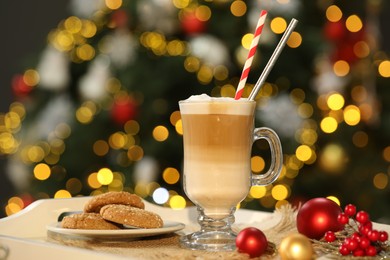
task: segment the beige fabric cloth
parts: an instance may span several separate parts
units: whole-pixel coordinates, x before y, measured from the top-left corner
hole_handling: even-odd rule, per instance
[[[250,259],[247,255],[236,252],[210,252],[198,251],[181,248],[179,245],[179,234],[174,234],[152,237],[148,237],[137,240],[108,242],[104,242],[89,240],[83,240],[71,238],[59,237],[54,237],[52,233],[49,238],[66,245],[74,246],[118,255],[140,259],[205,259]]]

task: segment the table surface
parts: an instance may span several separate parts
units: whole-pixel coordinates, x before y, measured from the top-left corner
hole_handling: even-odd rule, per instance
[[[166,207],[162,207],[145,201],[145,208],[158,214],[166,221],[179,222],[185,224],[184,229],[173,233],[145,238],[113,241],[101,241],[86,239],[82,237],[62,236],[48,231],[47,226],[57,222],[58,217],[61,213],[69,211],[80,211],[91,197],[78,197],[66,199],[49,199],[36,201],[21,211],[15,214],[0,220],[0,259],[7,253],[7,260],[24,259],[28,253],[29,259],[52,259],[52,255],[56,255],[56,260],[67,259],[75,260],[82,259],[108,259],[112,260],[121,259],[148,259],[153,256],[159,259],[174,259],[176,255],[178,259],[194,259],[200,256],[204,259],[224,259],[228,258],[241,259],[247,259],[246,255],[235,252],[231,253],[217,252],[210,253],[179,248],[178,239],[181,235],[191,233],[199,228],[196,222],[197,212],[195,206],[179,210],[174,210]],[[267,238],[280,239],[283,234],[278,234],[277,225],[280,231],[281,214],[277,212],[272,213],[242,209],[238,209],[235,214],[236,221],[234,227],[237,231],[248,226],[256,227],[265,232]],[[390,226],[374,223],[382,230],[390,231]],[[277,253],[270,258],[278,259]],[[320,258],[327,259],[326,255]]]
[[[0,258],[5,251],[4,247],[6,247],[8,252],[8,260],[17,259],[22,259],[28,251],[29,258],[35,259],[51,259],[54,252],[57,260],[64,259],[86,259],[86,257],[94,257],[94,259],[124,259],[120,254],[93,249],[88,244],[88,250],[79,245],[73,245],[69,246],[69,243],[56,243],[48,234],[47,226],[56,222],[59,216],[62,212],[73,211],[79,211],[83,209],[84,205],[91,197],[77,197],[66,199],[46,199],[36,201],[21,211],[8,217],[0,219]],[[156,205],[145,201],[145,209],[158,213],[164,221],[170,221],[179,222],[185,224],[184,229],[174,233],[177,237],[197,230],[198,226],[196,223],[197,213],[195,206],[179,210],[174,210],[169,208]],[[277,218],[266,212],[255,211],[240,209],[235,213],[236,222],[236,226],[258,222],[265,226],[277,222]],[[174,238],[170,238],[171,242],[178,241]],[[166,235],[160,239],[167,239]],[[126,256],[126,260],[132,257]]]

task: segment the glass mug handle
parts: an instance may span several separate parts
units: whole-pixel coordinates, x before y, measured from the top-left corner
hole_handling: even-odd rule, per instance
[[[255,128],[253,135],[253,143],[258,140],[265,139],[268,143],[270,147],[271,157],[271,162],[270,167],[266,173],[258,175],[254,175],[252,172],[252,186],[264,186],[273,183],[279,176],[282,169],[283,163],[283,157],[281,143],[279,138],[277,134],[272,129],[265,127]]]

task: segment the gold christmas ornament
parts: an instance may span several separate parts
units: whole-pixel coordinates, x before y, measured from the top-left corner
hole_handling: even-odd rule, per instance
[[[309,260],[313,258],[313,250],[312,245],[309,239],[305,236],[301,234],[297,233],[289,235],[282,240],[278,251],[280,256],[282,260]]]

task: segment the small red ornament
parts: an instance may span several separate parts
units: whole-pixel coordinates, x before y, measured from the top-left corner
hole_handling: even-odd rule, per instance
[[[114,103],[111,112],[111,114],[113,121],[121,125],[125,123],[130,120],[134,119],[137,113],[136,108],[136,103],[133,99],[128,96],[125,97],[117,98]]]
[[[375,242],[379,240],[379,231],[377,230],[371,230],[367,233],[367,237],[372,241]]]
[[[359,223],[364,224],[370,221],[369,214],[367,212],[363,211],[359,211],[356,215],[356,219]]]
[[[237,236],[236,241],[236,246],[238,250],[238,252],[243,253],[249,254],[251,258],[260,256],[261,255],[266,251],[268,244],[267,238],[266,237],[263,232],[258,229],[253,227],[249,227],[242,230],[241,230]]]
[[[377,248],[376,250],[375,246],[370,245],[365,251],[365,255],[370,256],[376,256],[377,254]]]
[[[350,252],[346,246],[347,245],[343,244],[339,247],[339,253],[344,256],[348,255]]]
[[[128,17],[127,13],[123,10],[118,10],[112,13],[111,20],[114,24],[116,27],[123,28],[127,26],[129,18]]]
[[[337,22],[327,22],[324,27],[324,33],[326,38],[331,41],[334,42],[338,43],[344,39],[348,31],[345,25],[345,21],[341,20]]]
[[[360,240],[359,244],[360,248],[364,249],[368,248],[371,244],[370,240],[366,237],[361,237]]]
[[[381,242],[386,242],[388,239],[388,233],[385,231],[380,231],[379,234],[379,239],[377,239]]]
[[[339,214],[343,212],[340,206],[333,201],[326,198],[315,198],[306,202],[299,210],[297,216],[297,228],[300,233],[310,238],[314,239],[318,239],[322,238],[327,231],[338,231],[343,229],[344,225],[339,223],[337,219]]]
[[[189,12],[185,14],[184,14],[181,21],[181,26],[184,32],[188,35],[198,34],[204,32],[206,29],[206,23],[203,21],[199,20],[193,12]]]
[[[336,240],[336,236],[334,232],[332,231],[327,231],[324,236],[325,240],[328,242],[334,242]]]
[[[345,206],[344,211],[344,212],[347,216],[352,217],[356,214],[356,206],[352,204],[349,204]]]
[[[32,91],[32,87],[26,84],[23,78],[23,75],[17,75],[13,77],[12,82],[12,89],[15,96],[20,97],[24,97],[28,95]]]
[[[349,217],[344,213],[342,213],[338,215],[337,219],[340,224],[344,225],[348,224],[349,220]]]

